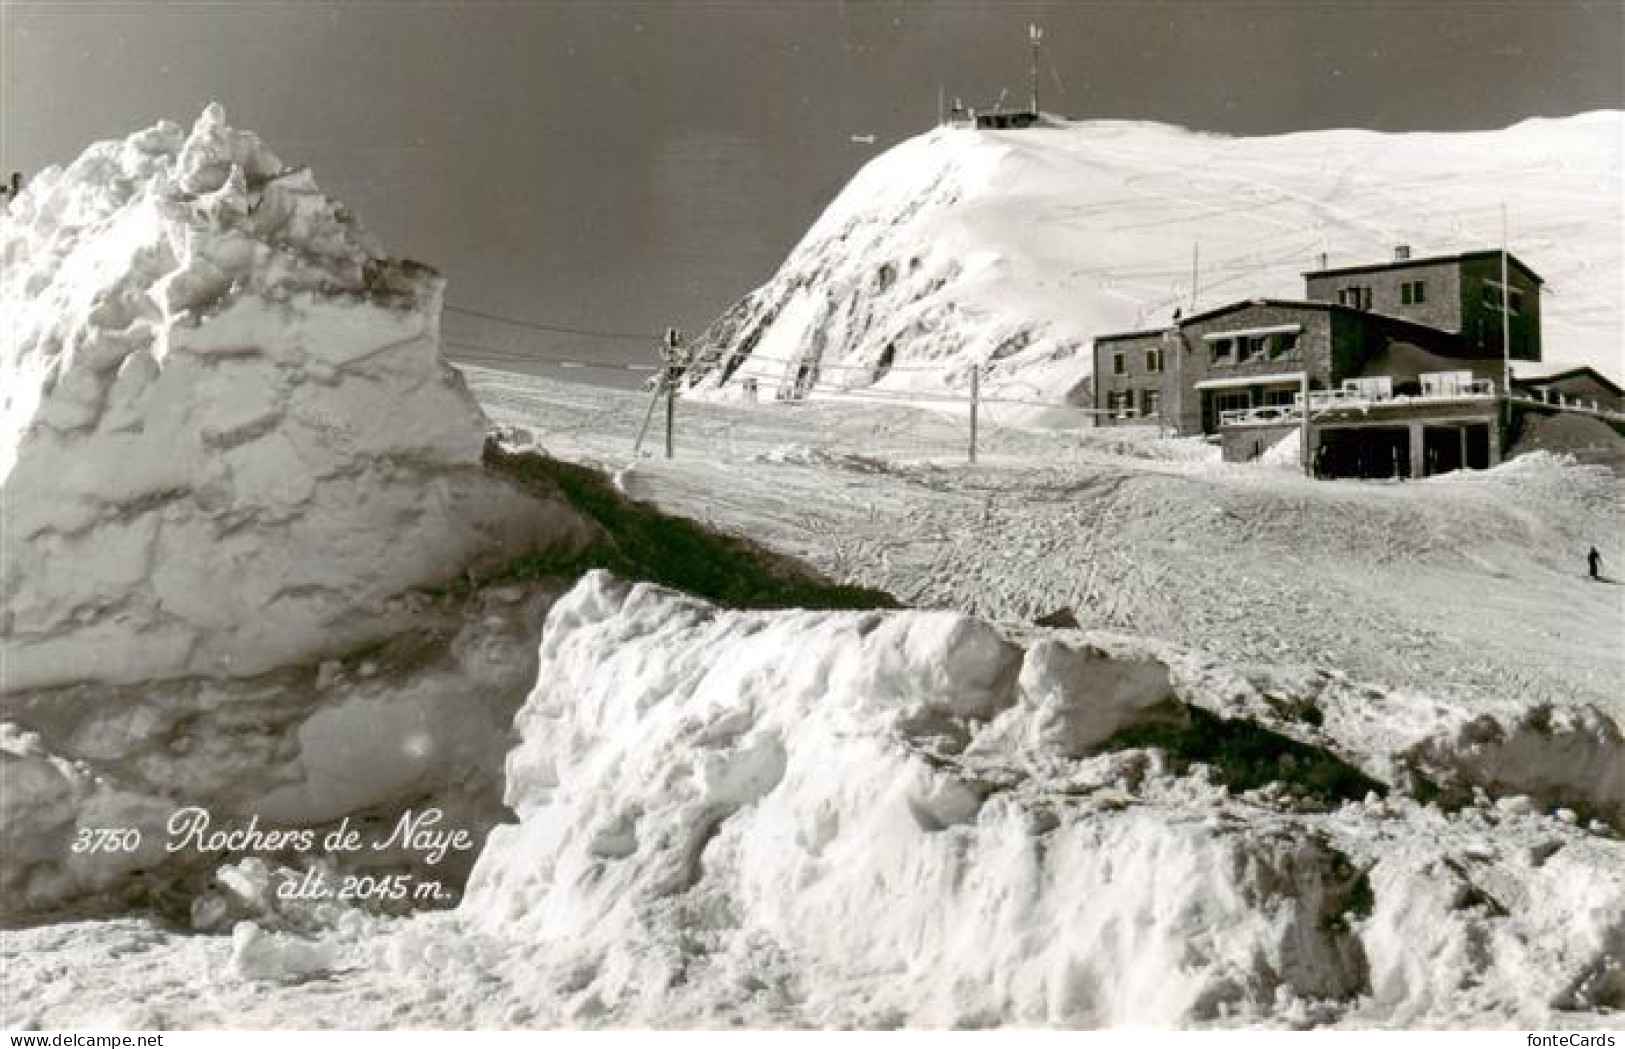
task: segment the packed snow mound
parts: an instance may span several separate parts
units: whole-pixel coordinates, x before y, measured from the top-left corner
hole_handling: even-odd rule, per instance
[[[1625,1002],[1625,855],[1619,842],[1530,802],[1472,803],[1453,815],[1377,789],[1339,801],[1306,793],[1312,749],[1273,761],[1279,779],[1237,794],[1221,783],[1226,770],[1178,757],[1178,740],[1213,731],[1229,738],[1212,751],[1218,765],[1251,751],[1269,732],[1204,713],[1187,698],[1243,715],[1246,692],[1135,652],[1085,644],[1076,633],[1037,632],[1025,649],[985,622],[950,612],[732,613],[668,591],[592,573],[552,608],[543,633],[538,686],[515,722],[521,740],[507,761],[507,798],[520,823],[493,830],[458,915],[470,932],[512,945],[508,958],[554,1021],[590,1025],[715,1023],[725,1016],[765,1025],[1181,1025],[1239,1023],[1525,1023]]]
[[[629,586],[594,573],[552,609],[543,635],[541,681],[516,722],[523,741],[509,758],[507,797],[521,823],[495,830],[474,872],[462,912],[475,927],[531,942],[564,981],[622,1020],[701,982],[703,968],[780,973],[786,964],[806,977],[804,1015],[822,1023],[1177,1023],[1285,995],[1340,998],[1357,990],[1361,965],[1346,933],[1332,926],[1349,870],[1315,834],[1180,825],[1099,799],[1073,806],[1057,795],[1065,775],[1028,794],[1010,764],[1041,770],[1092,753],[1123,729],[1183,723],[1165,667],[1045,642],[1024,653],[987,624],[953,613],[731,613],[646,585]]]
[[[1334,265],[1381,261],[1404,243],[1419,257],[1499,245],[1506,184],[1520,187],[1511,220],[1513,249],[1563,293],[1542,304],[1546,343],[1611,372],[1624,331],[1614,295],[1625,274],[1625,252],[1616,233],[1625,217],[1617,188],[1624,170],[1625,113],[1611,111],[1523,123],[1495,132],[1390,134],[1343,129],[1239,139],[1147,123],[1091,121],[1024,131],[988,132],[939,128],[892,148],[860,171],[803,238],[772,279],[725,313],[701,338],[694,390],[723,397],[753,379],[762,398],[811,396],[821,391],[964,392],[974,363],[983,366],[983,398],[1076,403],[1086,401],[1095,335],[1166,325],[1176,308],[1189,312],[1251,297],[1302,298],[1302,275],[1325,252]],[[1078,414],[1026,409],[1030,422],[1078,424]],[[1192,241],[1199,241],[1199,298],[1192,303]],[[1025,410],[1007,404],[1000,413],[1015,418]]]
[[[574,516],[503,487],[479,468],[486,419],[438,350],[442,279],[424,265],[389,260],[346,208],[322,193],[307,169],[282,163],[254,134],[231,129],[212,105],[189,132],[168,121],[120,140],[94,144],[69,166],[37,174],[0,220],[0,311],[6,318],[0,350],[0,590],[5,668],[0,692],[55,686],[81,680],[132,681],[194,674],[245,676],[379,637],[401,613],[395,597],[411,586],[454,576],[470,561],[580,532]]]

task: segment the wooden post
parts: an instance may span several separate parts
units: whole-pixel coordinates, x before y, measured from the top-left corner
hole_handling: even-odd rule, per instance
[[[969,462],[974,465],[977,460],[978,417],[980,386],[980,363],[974,365],[971,374],[971,385],[969,447]]]
[[[679,347],[682,333],[677,329],[669,327],[666,332],[663,353],[666,367],[665,371],[666,381],[665,456],[668,460],[674,458],[674,432],[677,386],[682,373]]]
[[[1030,109],[1036,119],[1039,112],[1039,53],[1042,30],[1035,24],[1029,24],[1029,33],[1031,52],[1030,79]]]

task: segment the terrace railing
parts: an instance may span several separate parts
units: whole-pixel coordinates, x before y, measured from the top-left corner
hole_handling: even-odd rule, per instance
[[[1309,409],[1312,416],[1334,410],[1357,410],[1380,406],[1397,406],[1409,404],[1428,404],[1466,400],[1487,400],[1496,397],[1496,386],[1492,380],[1480,379],[1471,381],[1446,384],[1431,384],[1418,394],[1383,394],[1360,388],[1352,382],[1339,390],[1313,391],[1309,392]],[[1296,422],[1301,420],[1303,409],[1303,393],[1294,393],[1291,403],[1225,410],[1220,413],[1220,426],[1261,425]]]

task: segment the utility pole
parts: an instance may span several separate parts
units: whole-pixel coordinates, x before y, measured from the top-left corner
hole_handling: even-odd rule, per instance
[[[681,345],[681,333],[679,329],[668,327],[664,339],[659,348],[663,364],[641,427],[634,446],[633,455],[638,457],[652,418],[654,410],[664,393],[666,403],[665,457],[669,459],[674,457],[674,418],[677,386],[689,363],[687,352]]]
[[[665,456],[668,460],[674,457],[674,434],[677,388],[687,364],[686,353],[681,345],[681,331],[674,327],[667,327],[663,348],[666,381]]]
[[[1036,118],[1039,112],[1039,58],[1040,42],[1042,38],[1042,29],[1034,24],[1029,24],[1029,34],[1031,53],[1030,76],[1030,99],[1031,111]]]
[[[980,376],[981,364],[976,362],[971,370],[969,428],[969,462],[974,465],[977,460],[978,415],[980,395]]]

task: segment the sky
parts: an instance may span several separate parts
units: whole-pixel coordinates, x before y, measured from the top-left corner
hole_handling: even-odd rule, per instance
[[[28,172],[70,160],[92,140],[122,136],[165,117],[189,124],[209,101],[222,102],[232,125],[257,131],[285,161],[310,164],[323,188],[351,205],[392,254],[427,261],[449,277],[448,302],[468,309],[626,338],[546,334],[458,316],[447,330],[470,341],[555,355],[644,361],[652,356],[653,336],[670,323],[694,333],[770,275],[817,215],[866,160],[936,123],[940,93],[985,106],[1002,92],[1020,102],[1027,86],[1027,23],[1044,26],[1041,108],[1070,117],[1151,120],[1237,135],[1352,126],[1386,131],[1488,129],[1535,117],[1625,107],[1625,3],[1570,0],[1318,0],[1035,3],[823,0],[629,3],[256,0],[0,3],[0,169]]]

